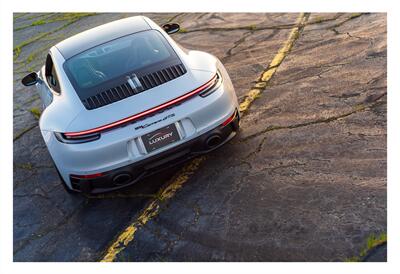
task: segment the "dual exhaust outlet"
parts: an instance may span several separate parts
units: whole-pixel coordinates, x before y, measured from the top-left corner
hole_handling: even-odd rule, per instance
[[[121,172],[113,177],[113,181],[114,185],[119,186],[121,186],[129,183],[133,180],[132,175],[128,172]],[[220,135],[216,133],[211,135],[210,135],[206,140],[204,144],[208,150],[216,147],[221,143],[222,139]]]
[[[220,135],[215,133],[208,137],[205,142],[206,147],[209,149],[215,148],[217,146],[221,143],[222,139]]]

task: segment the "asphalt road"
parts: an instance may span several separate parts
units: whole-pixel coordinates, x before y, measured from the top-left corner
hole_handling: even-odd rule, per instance
[[[259,13],[145,14],[160,24],[170,21],[181,23],[182,31],[174,35],[174,39],[187,48],[207,51],[219,57],[226,66],[244,108],[240,134],[227,145],[205,157],[156,175],[124,190],[98,196],[68,195],[61,185],[39,131],[37,109],[40,103],[34,89],[23,87],[19,82],[22,76],[32,70],[38,70],[44,61],[47,50],[57,42],[82,31],[113,20],[135,14],[14,14],[14,261],[21,261],[343,261],[360,253],[369,236],[386,233],[386,120],[386,14],[306,14],[299,25],[299,14]],[[386,249],[378,258],[386,261]]]

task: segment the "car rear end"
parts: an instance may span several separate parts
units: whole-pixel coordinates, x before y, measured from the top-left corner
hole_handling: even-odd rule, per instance
[[[144,177],[203,153],[208,152],[220,146],[232,138],[238,130],[239,117],[237,99],[232,85],[226,72],[223,68],[211,77],[212,87],[202,85],[195,89],[185,92],[183,96],[194,91],[193,95],[158,109],[154,107],[146,110],[148,114],[94,133],[82,134],[72,136],[67,133],[48,133],[48,142],[49,150],[64,180],[73,190],[96,193],[117,189],[134,183]],[[219,78],[214,85],[214,79]]]

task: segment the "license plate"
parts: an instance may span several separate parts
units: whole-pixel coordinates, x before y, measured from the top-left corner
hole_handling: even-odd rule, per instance
[[[171,124],[169,125],[164,127],[156,130],[147,134],[142,136],[142,141],[145,147],[147,152],[151,152],[153,151],[180,140],[180,137],[176,128],[175,124]]]

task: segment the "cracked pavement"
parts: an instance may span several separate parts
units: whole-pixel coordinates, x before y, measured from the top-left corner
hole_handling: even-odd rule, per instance
[[[209,155],[175,196],[161,204],[158,214],[138,230],[133,239],[117,257],[116,261],[342,261],[359,253],[369,235],[386,232],[386,120],[386,14],[322,14],[311,14],[294,45],[260,95],[251,105],[242,119],[240,134],[228,144]],[[14,261],[99,261],[109,245],[128,224],[135,221],[139,214],[180,167],[158,174],[124,190],[97,196],[69,195],[63,190],[41,136],[32,109],[41,107],[34,88],[23,88],[19,81],[28,71],[39,69],[50,46],[76,33],[113,20],[135,14],[89,14],[78,17],[56,14],[14,14]],[[173,14],[146,14],[160,24],[170,21],[179,22],[183,30],[172,37],[186,48],[208,51],[219,57],[228,70],[240,101],[244,100],[248,92],[267,68],[295,25],[298,14],[263,13],[205,13]],[[38,20],[49,21],[38,26]]]

